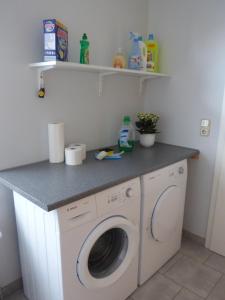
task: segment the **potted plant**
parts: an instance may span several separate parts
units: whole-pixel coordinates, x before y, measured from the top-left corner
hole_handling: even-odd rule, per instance
[[[140,144],[145,147],[149,147],[153,145],[154,146],[156,133],[158,133],[157,128],[157,123],[159,120],[159,116],[155,114],[149,113],[140,113],[142,112],[138,113],[137,114],[138,121],[136,123],[137,130],[140,134]]]

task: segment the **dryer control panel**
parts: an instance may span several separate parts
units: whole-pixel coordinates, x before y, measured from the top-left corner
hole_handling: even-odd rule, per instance
[[[160,180],[162,183],[162,180],[168,181],[174,181],[179,183],[179,181],[183,181],[184,182],[186,181],[187,173],[187,160],[184,160],[179,162],[161,169],[155,171],[146,175],[142,176],[142,180],[147,183],[149,181],[155,181]]]

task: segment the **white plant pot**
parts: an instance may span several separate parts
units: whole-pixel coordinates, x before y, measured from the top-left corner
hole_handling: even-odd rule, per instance
[[[155,141],[156,134],[141,134],[140,137],[140,144],[145,147],[150,147],[154,145]]]

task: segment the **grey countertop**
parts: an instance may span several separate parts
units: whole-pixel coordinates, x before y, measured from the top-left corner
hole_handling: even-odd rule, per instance
[[[20,167],[4,170],[0,172],[0,182],[9,188],[17,192],[40,207],[47,211],[53,210],[82,198],[118,184],[177,162],[199,154],[198,150],[182,147],[158,143],[156,143],[152,148],[144,148],[137,145],[133,153],[125,154],[121,160],[111,161],[108,160],[98,161],[94,158],[94,151],[87,152],[87,160],[80,166],[68,166],[63,163],[59,164],[51,164],[47,161],[32,164]]]

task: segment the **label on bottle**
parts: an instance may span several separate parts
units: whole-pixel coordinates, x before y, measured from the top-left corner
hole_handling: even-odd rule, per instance
[[[121,129],[120,131],[120,135],[119,144],[121,147],[130,148],[133,146],[129,144],[129,130],[127,129]]]
[[[140,70],[142,61],[142,57],[140,56],[130,56],[129,61],[129,68],[132,69]]]
[[[155,71],[155,66],[154,57],[154,53],[150,50],[149,49],[147,56],[147,69],[153,72]]]

